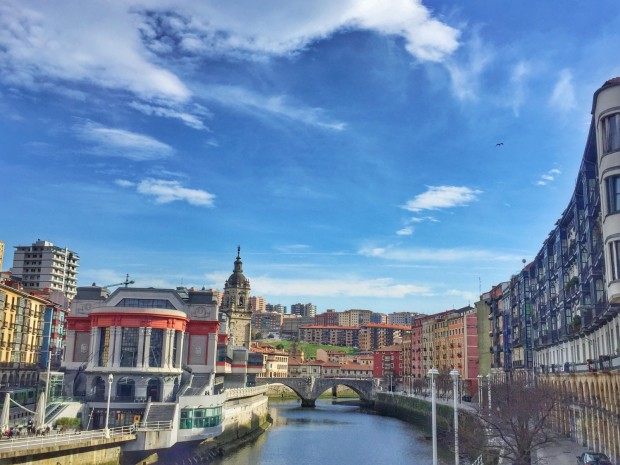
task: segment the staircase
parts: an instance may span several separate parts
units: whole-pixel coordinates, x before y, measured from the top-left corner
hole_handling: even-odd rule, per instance
[[[172,429],[172,425],[174,420],[177,404],[175,403],[151,403],[147,408],[143,420],[138,426],[138,430],[168,430]]]

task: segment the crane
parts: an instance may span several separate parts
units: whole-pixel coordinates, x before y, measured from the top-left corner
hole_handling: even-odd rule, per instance
[[[102,286],[103,288],[107,289],[111,287],[114,287],[123,285],[127,288],[129,284],[134,284],[135,282],[134,280],[130,280],[129,277],[128,273],[124,282]]]

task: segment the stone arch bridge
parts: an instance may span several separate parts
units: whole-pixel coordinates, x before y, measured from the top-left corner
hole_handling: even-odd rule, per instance
[[[302,407],[314,407],[316,399],[326,391],[340,385],[348,387],[358,394],[362,402],[370,404],[375,403],[376,395],[373,379],[328,378],[306,377],[296,378],[268,378],[257,380],[257,384],[281,384],[286,386],[293,390],[299,397],[302,403]]]

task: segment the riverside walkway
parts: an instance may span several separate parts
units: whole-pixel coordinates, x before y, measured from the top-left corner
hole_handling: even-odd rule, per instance
[[[582,446],[575,442],[570,438],[563,437],[554,439],[553,441],[536,450],[537,465],[571,465],[576,463],[576,456],[588,450],[587,448]],[[477,403],[473,403],[458,401],[457,405],[457,409],[472,412],[477,412]],[[413,397],[430,403],[431,399],[430,395],[405,394],[404,392],[395,392],[391,394],[398,396]],[[441,404],[449,407],[453,407],[453,399],[440,399],[439,396],[436,400],[437,404]],[[505,461],[502,465],[508,465]],[[384,392],[384,394],[389,394],[389,392]]]
[[[134,426],[123,426],[125,427],[111,428],[107,438],[105,429],[76,432],[56,433],[37,436],[28,436],[9,438],[4,438],[0,440],[0,459],[4,459],[26,455],[33,455],[47,453],[54,451],[61,451],[93,446],[108,445],[116,443],[120,443],[136,439],[135,429]]]

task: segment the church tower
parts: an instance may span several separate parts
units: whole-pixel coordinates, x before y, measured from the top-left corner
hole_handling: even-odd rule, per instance
[[[221,312],[226,314],[229,318],[230,324],[230,331],[233,337],[233,342],[235,346],[250,347],[251,333],[251,323],[252,311],[250,299],[250,281],[243,275],[242,262],[240,255],[240,247],[238,247],[238,254],[235,261],[233,272],[225,283],[223,300]]]

